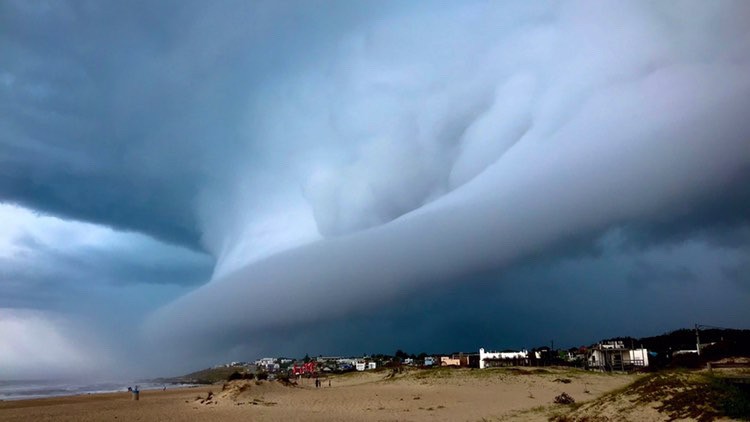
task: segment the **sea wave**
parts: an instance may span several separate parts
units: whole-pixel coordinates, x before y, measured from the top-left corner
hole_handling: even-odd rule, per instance
[[[103,382],[87,383],[63,381],[36,381],[0,381],[0,400],[18,400],[51,397],[56,397],[119,392],[127,392],[128,387],[133,387],[138,386],[138,390],[152,390],[182,388],[196,386],[193,384],[180,384],[164,383],[142,382]]]

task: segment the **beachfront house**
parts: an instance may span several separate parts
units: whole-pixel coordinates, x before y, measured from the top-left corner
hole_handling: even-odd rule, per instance
[[[590,349],[587,363],[588,369],[607,371],[620,370],[624,371],[647,367],[649,363],[648,358],[648,350],[644,348],[627,348],[622,341],[609,341],[600,343]]]
[[[378,367],[378,364],[374,362],[366,362],[362,360],[359,360],[361,361],[357,361],[354,365],[354,368],[358,371],[363,371],[370,370],[374,369]]]
[[[487,351],[483,348],[479,348],[479,368],[482,369],[490,367],[509,366],[529,366],[529,354],[527,350],[515,351],[505,351],[501,352],[495,351]]]
[[[479,368],[479,354],[466,353],[460,352],[462,353],[455,353],[450,356],[440,356],[440,366],[454,366],[458,367]]]
[[[454,366],[458,367],[461,366],[461,362],[459,358],[457,358],[446,356],[441,356],[440,359],[440,366]]]
[[[263,370],[267,372],[274,372],[280,370],[280,365],[277,363],[275,358],[263,358],[255,361],[256,368],[259,370]]]

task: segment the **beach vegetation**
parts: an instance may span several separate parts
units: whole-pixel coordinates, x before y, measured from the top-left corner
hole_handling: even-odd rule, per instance
[[[575,399],[567,393],[564,392],[554,398],[554,403],[558,404],[562,404],[566,405],[575,403]]]
[[[692,419],[704,422],[711,421],[721,417],[727,417],[750,420],[750,391],[744,390],[724,378],[708,374],[688,371],[670,371],[655,374],[637,381],[631,386],[631,391],[637,394],[636,403],[642,404],[658,402],[657,410],[668,415],[672,419]]]
[[[235,371],[227,377],[226,381],[243,380],[241,379],[251,380],[255,378],[255,375],[252,373]]]
[[[646,408],[650,407],[663,414],[667,420],[695,420],[701,422],[706,422],[724,418],[730,418],[738,420],[750,420],[750,392],[745,384],[735,384],[733,379],[709,373],[684,369],[664,370],[643,376],[627,386],[610,392],[596,400],[583,404],[577,412],[574,408],[564,413],[555,414],[549,419],[560,422],[589,420],[593,415],[599,414],[606,408],[623,410],[627,412],[640,407]]]

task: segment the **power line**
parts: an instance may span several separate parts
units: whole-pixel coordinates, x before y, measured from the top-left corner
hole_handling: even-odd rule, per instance
[[[712,326],[700,324],[695,323],[696,343],[696,350],[698,355],[700,356],[701,352],[700,342],[700,338],[699,333],[700,329],[715,329],[728,330],[732,330],[731,328]]]

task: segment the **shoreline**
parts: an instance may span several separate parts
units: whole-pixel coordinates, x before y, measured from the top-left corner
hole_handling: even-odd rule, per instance
[[[84,391],[67,393],[35,394],[21,394],[5,393],[5,396],[0,395],[0,403],[7,402],[47,399],[97,395],[116,394],[129,394],[127,386],[118,388],[86,391],[83,385]],[[141,383],[131,383],[131,386],[139,385],[140,392],[149,391],[162,391],[165,385],[148,385],[143,388],[142,384],[150,384],[146,382]],[[206,384],[166,384],[166,391],[180,389],[192,388],[204,386]]]
[[[89,393],[84,393],[72,395],[43,397],[16,399],[0,399],[0,411],[7,409],[23,408],[69,404],[84,403],[100,401],[110,401],[114,400],[121,401],[133,401],[129,392],[125,390],[123,391]],[[163,396],[164,397],[181,395],[187,392],[204,393],[210,390],[217,390],[217,386],[211,385],[209,386],[197,386],[173,388],[165,391],[159,389],[141,390],[141,399]]]

